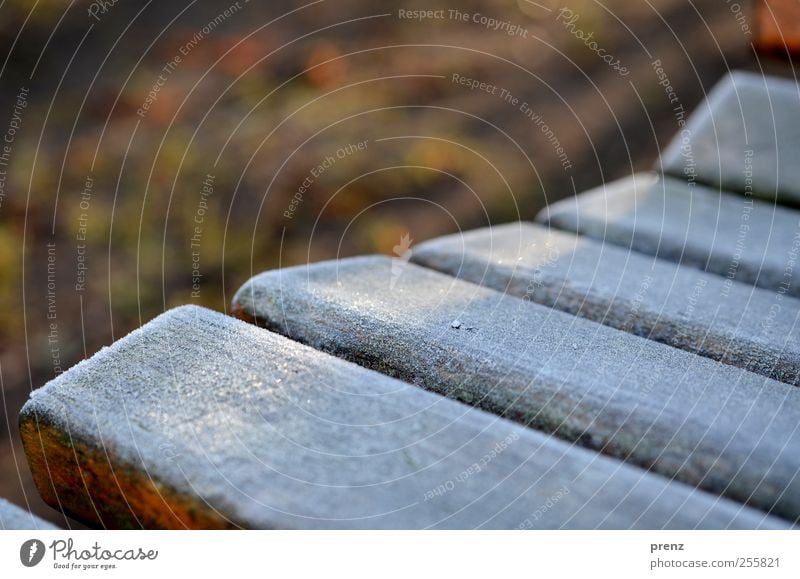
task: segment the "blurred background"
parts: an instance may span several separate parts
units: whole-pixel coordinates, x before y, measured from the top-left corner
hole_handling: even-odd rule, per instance
[[[359,254],[395,254],[437,235],[520,219],[530,220],[547,203],[651,166],[676,130],[676,110],[691,111],[728,68],[769,68],[770,62],[754,57],[747,28],[753,26],[749,4],[717,0],[567,1],[492,0],[359,2],[354,0],[210,2],[3,0],[0,9],[0,207],[0,495],[49,519],[65,522],[37,497],[17,434],[17,416],[30,391],[170,307],[191,302],[225,312],[236,289],[253,274],[266,269]],[[412,10],[439,10],[419,19]]]

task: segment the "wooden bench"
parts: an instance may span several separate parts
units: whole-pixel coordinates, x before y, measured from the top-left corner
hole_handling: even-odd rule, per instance
[[[5,500],[0,498],[0,530],[56,530],[57,527],[38,517],[29,512],[18,507]]]
[[[534,523],[537,528],[781,526],[769,517],[596,454],[317,351],[277,335],[205,309],[187,306],[168,312],[62,376],[35,394],[24,410],[21,425],[31,466],[43,496],[51,505],[59,501],[71,515],[106,527],[291,528],[513,528],[522,525],[549,501],[557,503]],[[686,509],[676,514],[675,504],[686,504]]]
[[[790,59],[800,54],[800,4],[794,0],[760,0],[755,3],[754,10],[754,18],[756,25],[754,44],[757,49],[771,56],[785,59],[787,71],[790,75],[794,67]]]
[[[48,503],[94,526],[133,528],[788,528],[800,520],[800,347],[797,336],[800,287],[792,278],[800,221],[792,166],[785,171],[785,160],[799,153],[792,127],[772,127],[771,139],[749,115],[741,128],[730,120],[730,91],[737,87],[756,103],[768,92],[777,118],[794,113],[796,85],[735,74],[720,85],[690,123],[696,173],[681,172],[681,139],[665,154],[664,167],[672,176],[643,174],[552,205],[539,219],[549,225],[515,224],[434,240],[414,250],[411,261],[361,257],[262,273],[243,285],[232,302],[238,319],[191,306],[171,310],[34,392],[21,414],[21,434],[38,489]],[[740,154],[766,163],[752,169],[753,191],[738,182],[733,165],[709,166],[714,157],[735,164]],[[724,124],[727,138],[709,141],[706,127]],[[752,152],[742,152],[734,136],[747,129]],[[781,172],[763,171],[771,158]]]
[[[693,180],[787,205],[800,206],[800,164],[797,157],[800,144],[800,90],[797,83],[791,80],[737,71],[728,75],[717,84],[706,101],[694,112],[686,126],[674,139],[663,153],[663,172],[683,179]]]
[[[601,241],[722,276],[729,287],[733,281],[739,281],[785,295],[800,297],[800,285],[794,273],[800,252],[800,211],[738,194],[693,184],[671,177],[660,177],[654,174],[639,174],[602,186],[570,199],[558,202],[545,209],[536,219],[557,229],[567,230]]]
[[[534,224],[519,223],[484,229],[434,240],[415,247],[412,262],[531,301],[758,373],[794,385],[800,380],[800,333],[792,316],[778,315],[781,311],[800,311],[800,300],[738,283],[728,283],[725,277],[707,273],[580,236]]]
[[[694,355],[409,264],[390,290],[392,260],[369,256],[263,273],[244,286],[234,299],[234,308],[243,316],[300,341],[469,404],[697,486],[795,518],[800,516],[800,447],[800,389]]]

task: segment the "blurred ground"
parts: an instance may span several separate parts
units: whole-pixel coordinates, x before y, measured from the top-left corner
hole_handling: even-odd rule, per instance
[[[225,311],[235,289],[255,271],[341,256],[379,252],[392,255],[407,234],[412,244],[440,234],[533,216],[545,203],[650,166],[676,129],[675,106],[690,111],[727,68],[757,66],[738,18],[723,2],[546,0],[459,1],[432,6],[422,1],[368,3],[345,0],[311,2],[113,2],[7,1],[0,4],[0,45],[5,56],[0,73],[0,133],[13,134],[0,154],[0,370],[4,412],[0,419],[0,495],[59,521],[33,490],[16,431],[16,417],[30,390],[171,306],[190,302]],[[400,10],[443,9],[444,18],[402,18]],[[674,90],[673,103],[652,62],[659,60]],[[615,70],[600,54],[619,61]]]

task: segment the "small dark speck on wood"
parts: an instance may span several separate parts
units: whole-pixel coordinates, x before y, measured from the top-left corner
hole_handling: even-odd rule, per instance
[[[451,328],[456,329],[461,329],[462,327],[462,322],[458,320],[454,320],[451,324]],[[465,330],[471,332],[475,331],[478,329],[475,327],[464,327]]]

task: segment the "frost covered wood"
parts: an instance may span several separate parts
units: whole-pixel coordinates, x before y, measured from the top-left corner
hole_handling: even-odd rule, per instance
[[[37,484],[45,499],[86,521],[111,527],[388,528],[453,527],[524,528],[705,528],[783,526],[781,521],[577,447],[327,355],[235,319],[195,307],[182,307],[171,311],[70,370],[34,394],[22,412],[22,435]]]
[[[435,239],[415,247],[411,260],[421,265],[525,299],[737,366],[794,385],[800,381],[800,300],[740,283],[727,284],[723,278],[591,239],[529,223],[513,223]]]
[[[800,389],[770,379],[416,266],[380,257],[363,257],[267,272],[251,279],[233,298],[238,315],[321,349],[531,426],[704,488],[794,519],[800,515]]]
[[[595,239],[707,271],[723,277],[726,285],[731,286],[736,280],[786,295],[800,298],[800,211],[733,193],[727,193],[668,177],[659,179],[653,174],[642,173],[602,186],[550,205],[537,216],[537,220],[557,228],[582,234]]]

